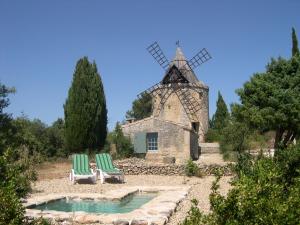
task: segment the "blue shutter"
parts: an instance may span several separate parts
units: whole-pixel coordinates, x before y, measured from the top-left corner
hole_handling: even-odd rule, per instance
[[[134,140],[134,152],[137,153],[146,153],[146,133],[144,132],[137,132],[139,133],[135,133]]]

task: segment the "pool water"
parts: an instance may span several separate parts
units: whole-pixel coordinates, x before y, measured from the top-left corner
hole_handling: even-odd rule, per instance
[[[138,193],[140,194],[135,194],[127,196],[121,200],[84,200],[86,199],[78,200],[70,200],[72,199],[67,200],[66,198],[58,200],[53,201],[39,205],[34,206],[29,208],[41,210],[53,210],[58,211],[69,212],[82,211],[90,213],[127,213],[139,208],[143,205],[148,202],[152,199],[157,196],[157,193]]]

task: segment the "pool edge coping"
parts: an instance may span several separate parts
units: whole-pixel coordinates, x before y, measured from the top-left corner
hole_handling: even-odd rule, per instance
[[[186,197],[190,189],[190,186],[134,186],[130,187],[125,187],[121,189],[109,191],[103,194],[101,193],[70,193],[50,194],[43,196],[35,196],[35,198],[29,198],[24,205],[26,207],[33,205],[34,200],[36,204],[42,204],[46,202],[52,201],[68,197],[95,199],[119,200],[129,195],[139,191],[152,192],[159,192],[159,195],[150,200],[139,208],[127,213],[117,213],[111,214],[105,213],[101,214],[84,212],[83,211],[73,212],[66,212],[50,210],[44,210],[30,209],[26,208],[26,216],[32,218],[42,217],[58,221],[72,221],[89,224],[90,223],[113,223],[119,220],[126,220],[129,224],[134,220],[148,221],[149,224],[164,224],[176,209],[177,205]]]

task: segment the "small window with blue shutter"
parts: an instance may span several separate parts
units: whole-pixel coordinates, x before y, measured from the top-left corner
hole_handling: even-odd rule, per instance
[[[158,133],[156,132],[152,132],[154,133],[147,133],[146,136],[146,143],[147,151],[157,151],[158,149]]]
[[[147,149],[146,148],[146,133],[144,132],[137,132],[136,134],[135,132],[134,141],[134,152],[137,153],[146,153]]]

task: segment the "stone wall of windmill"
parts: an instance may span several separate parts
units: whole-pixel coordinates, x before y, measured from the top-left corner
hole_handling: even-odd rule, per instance
[[[199,143],[204,142],[205,142],[205,134],[207,133],[209,126],[209,91],[208,87],[204,88],[203,87],[202,95],[199,99],[201,105],[201,109],[198,113],[198,117],[201,125],[201,129],[199,129]],[[199,96],[199,93],[198,94]]]
[[[196,91],[192,89],[189,90],[190,94],[200,103],[201,109],[194,115],[190,119],[176,93],[172,93],[164,104],[160,106],[161,102],[159,94],[154,98],[153,105],[153,116],[158,118],[162,120],[171,121],[182,125],[188,127],[192,129],[192,122],[199,123],[199,129],[197,130],[199,138],[198,137],[198,142],[205,142],[204,137],[208,129],[209,111],[208,112],[209,107],[208,102],[209,102],[208,97],[208,93],[209,89],[205,85],[200,91]]]

